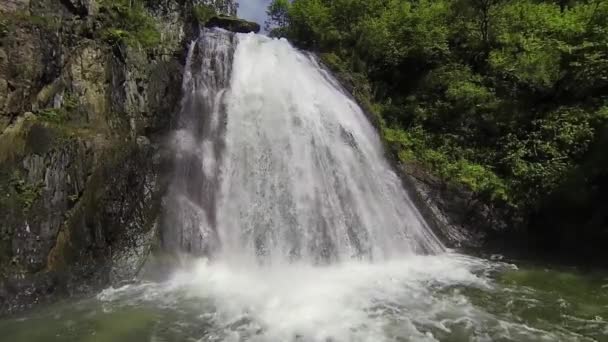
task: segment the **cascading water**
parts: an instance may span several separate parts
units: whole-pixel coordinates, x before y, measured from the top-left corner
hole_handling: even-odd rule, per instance
[[[169,243],[179,242],[183,250],[205,254],[221,259],[255,260],[272,264],[299,261],[321,264],[354,259],[381,260],[404,255],[439,252],[444,248],[427,226],[384,157],[381,142],[362,110],[345,94],[337,83],[312,57],[298,51],[283,40],[274,40],[258,35],[234,35],[218,30],[208,30],[192,45],[187,62],[180,126],[176,136],[177,159],[175,183],[171,190],[171,216],[164,236]]]
[[[225,124],[226,119],[225,100],[229,85],[235,36],[218,30],[205,30],[198,40],[192,43],[188,51],[186,68],[184,73],[182,109],[178,119],[178,129],[174,135],[173,146],[176,152],[175,169],[173,179],[166,202],[166,211],[163,224],[162,237],[164,247],[169,250],[186,252],[194,254],[209,255],[219,247],[217,232],[217,200],[220,178],[220,160],[224,146]]]

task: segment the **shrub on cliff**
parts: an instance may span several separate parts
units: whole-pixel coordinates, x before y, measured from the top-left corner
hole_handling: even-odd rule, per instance
[[[212,7],[208,5],[204,4],[198,4],[193,7],[193,15],[196,20],[202,25],[206,24],[209,20],[217,15],[217,14],[216,10]]]
[[[153,18],[147,12],[141,0],[105,0],[101,2],[100,15],[104,28],[101,36],[112,45],[122,43],[133,45],[137,44],[145,48],[150,48],[159,44],[161,37]]]

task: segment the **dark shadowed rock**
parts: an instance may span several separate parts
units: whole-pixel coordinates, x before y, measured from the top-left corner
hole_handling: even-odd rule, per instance
[[[232,32],[241,33],[247,33],[251,32],[258,33],[260,30],[260,25],[256,23],[230,16],[221,16],[212,17],[204,26],[208,28],[218,27]]]

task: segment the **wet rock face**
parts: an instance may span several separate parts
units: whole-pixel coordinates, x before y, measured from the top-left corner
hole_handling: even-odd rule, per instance
[[[161,38],[156,46],[144,48],[136,44],[110,41],[102,34],[100,0],[8,0],[0,2],[0,314],[18,311],[60,295],[78,294],[132,279],[139,271],[157,237],[157,218],[166,184],[164,176],[170,157],[162,148],[165,135],[179,106],[184,53],[193,31],[191,9],[199,0],[170,0],[143,2]],[[214,5],[219,14],[235,15],[236,7],[231,0],[203,1]]]
[[[52,142],[56,133],[42,125],[33,124],[28,133],[28,144],[31,144],[33,153],[24,157],[19,168],[12,175],[11,182],[19,182],[26,189],[18,189],[15,185],[12,194],[9,188],[9,195],[16,196],[31,196],[24,199],[28,202],[24,211],[23,219],[18,222],[21,226],[13,227],[12,248],[13,261],[22,266],[28,272],[34,272],[41,271],[46,265],[46,257],[54,245],[54,241],[63,223],[63,217],[55,214],[67,212],[71,204],[70,199],[79,194],[85,186],[86,178],[86,170],[91,168],[92,161],[83,141],[74,141],[70,144],[59,145],[50,150]],[[5,226],[5,231],[12,228]]]
[[[91,0],[62,0],[63,5],[72,12],[82,17],[93,14],[96,9],[96,5],[95,1]]]
[[[517,227],[522,224],[516,220],[517,216],[511,214],[502,208],[491,207],[476,197],[474,193],[469,190],[445,182],[431,175],[425,170],[415,165],[408,165],[398,164],[405,187],[425,218],[447,247],[460,249],[475,250],[486,247],[489,242],[509,227]]]
[[[2,11],[11,12],[19,10],[28,8],[29,6],[30,1],[28,0],[5,0],[0,3],[0,10]]]

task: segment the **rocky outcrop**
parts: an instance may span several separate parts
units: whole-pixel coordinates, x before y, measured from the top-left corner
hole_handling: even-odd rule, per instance
[[[209,28],[218,27],[232,32],[241,33],[247,33],[251,32],[258,33],[260,30],[260,25],[256,23],[230,16],[220,16],[222,15],[213,17],[206,22],[205,27]]]
[[[153,2],[89,0],[11,0],[0,3],[0,314],[20,310],[60,294],[78,294],[131,279],[137,274],[157,236],[157,217],[166,185],[164,171],[170,157],[161,147],[179,105],[181,78],[186,47],[196,28],[191,12],[193,7],[202,3],[212,5],[220,14],[235,15],[236,7],[231,0],[166,0]],[[137,25],[122,26],[112,18],[131,18]]]
[[[453,248],[475,249],[484,246],[492,233],[504,231],[507,227],[506,218],[508,214],[499,208],[493,208],[476,197],[475,193],[461,186],[449,183],[433,176],[428,172],[414,164],[398,164],[398,168],[401,172],[403,181],[411,197],[427,221],[448,247]]]

